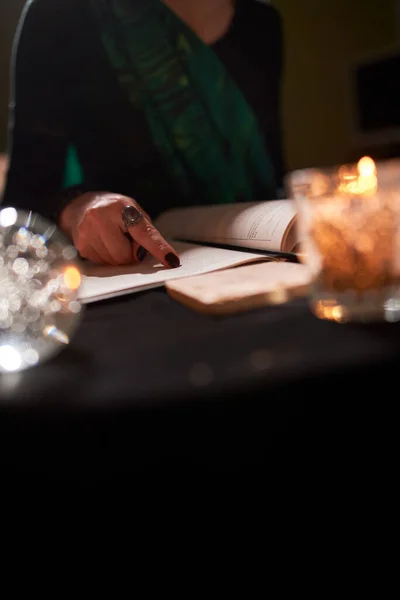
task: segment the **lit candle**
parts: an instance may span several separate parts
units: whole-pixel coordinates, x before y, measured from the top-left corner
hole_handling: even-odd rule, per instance
[[[317,251],[314,255],[314,266],[321,284],[325,289],[340,292],[351,290],[361,293],[367,290],[376,289],[393,284],[397,279],[393,268],[396,237],[398,227],[396,210],[390,193],[380,190],[375,162],[370,158],[365,156],[358,162],[356,172],[343,167],[339,170],[337,192],[330,197],[323,197],[314,202],[309,232],[312,243]]]

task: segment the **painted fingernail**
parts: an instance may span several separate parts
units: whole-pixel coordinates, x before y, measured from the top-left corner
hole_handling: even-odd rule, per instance
[[[168,264],[171,268],[176,268],[180,266],[180,262],[179,257],[172,253],[168,253],[165,257],[165,259]]]
[[[142,262],[146,256],[147,255],[147,251],[144,247],[140,246],[137,252],[137,260],[140,262]]]

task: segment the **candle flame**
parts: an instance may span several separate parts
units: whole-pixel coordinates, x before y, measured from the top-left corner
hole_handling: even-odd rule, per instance
[[[357,164],[357,174],[349,174],[343,171],[339,171],[339,177],[341,178],[341,182],[339,186],[339,191],[354,195],[359,195],[374,194],[378,186],[375,163],[372,158],[366,156],[361,158]]]
[[[371,157],[365,156],[359,160],[357,167],[359,175],[364,178],[370,177],[376,175],[376,168],[375,163]]]

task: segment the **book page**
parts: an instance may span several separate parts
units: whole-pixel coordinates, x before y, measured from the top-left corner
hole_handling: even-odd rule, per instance
[[[185,240],[243,247],[267,251],[292,252],[297,242],[295,223],[296,212],[292,200],[273,200],[269,201],[189,207],[171,209],[165,212],[156,220],[155,225],[165,237]]]
[[[242,264],[263,260],[273,260],[250,252],[238,251],[200,246],[178,242],[172,242],[175,249],[179,254],[181,261],[181,267],[174,269],[168,269],[149,255],[142,263],[130,266],[122,266],[118,267],[87,264],[85,268],[79,293],[79,297],[83,304],[161,286],[167,281],[211,272]]]
[[[267,261],[262,263],[242,265],[238,267],[196,276],[165,282],[166,290],[176,300],[197,311],[210,314],[229,314],[264,306],[282,304],[293,298],[307,294],[310,281],[310,273],[307,267],[303,264],[280,261]]]

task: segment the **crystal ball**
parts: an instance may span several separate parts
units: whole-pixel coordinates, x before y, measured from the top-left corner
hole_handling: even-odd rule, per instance
[[[57,226],[36,213],[23,211],[10,207],[0,209],[0,372],[5,373],[21,371],[35,366],[55,356],[68,345],[80,322],[83,308],[78,295],[81,282],[81,261],[75,248]]]

